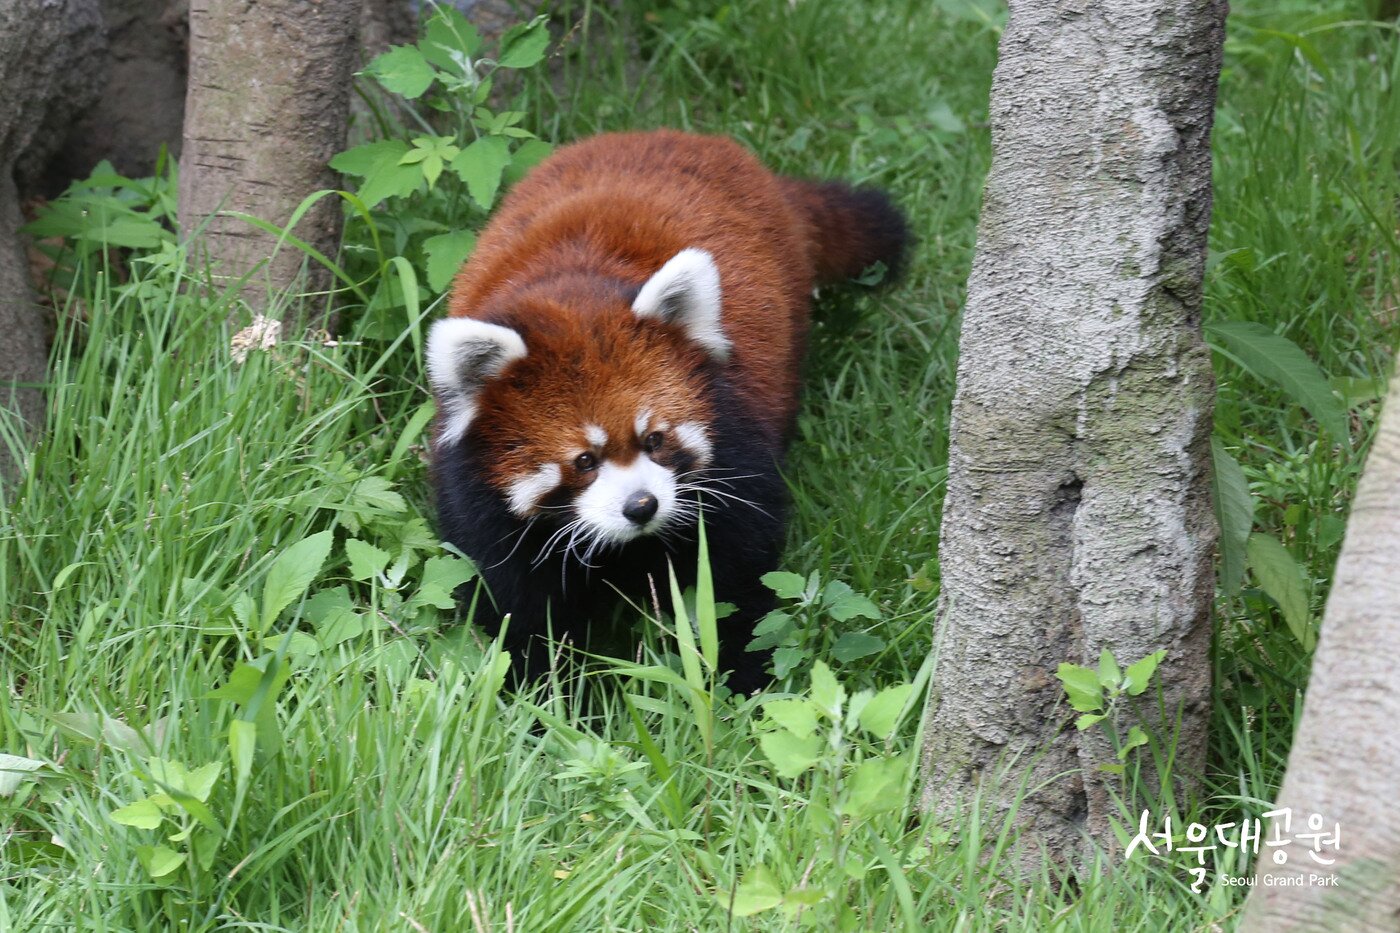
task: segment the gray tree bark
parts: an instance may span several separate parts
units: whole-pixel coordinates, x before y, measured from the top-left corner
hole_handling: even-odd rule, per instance
[[[1326,609],[1302,713],[1276,809],[1289,809],[1287,838],[1317,830],[1307,822],[1316,814],[1328,836],[1340,827],[1338,851],[1324,846],[1319,857],[1309,853],[1310,840],[1298,840],[1282,848],[1289,857],[1284,866],[1261,854],[1241,929],[1247,933],[1300,930],[1361,931],[1400,929],[1400,816],[1395,807],[1400,782],[1400,682],[1396,678],[1396,659],[1400,657],[1400,370],[1392,378],[1380,425],[1357,491]],[[1319,881],[1321,877],[1335,878],[1335,886]],[[1331,866],[1320,864],[1319,859],[1335,860]]]
[[[1118,723],[1120,734],[1135,722],[1176,746],[1175,777],[1189,784],[1199,774],[1206,748],[1213,548],[1217,533],[1210,500],[1209,451],[1214,395],[1212,369],[1200,329],[1203,269],[1211,205],[1210,136],[1224,34],[1225,0],[1109,0],[1048,3],[1012,0],[991,95],[993,162],[986,188],[961,340],[943,531],[935,687],[927,713],[922,804],[939,817],[964,815],[970,796],[982,792],[993,820],[1026,788],[1016,819],[1028,866],[1044,855],[1073,864],[1087,853],[1090,840],[1111,848],[1109,777],[1097,767],[1115,759],[1104,729],[1076,732],[1055,671],[1060,661],[1093,666],[1104,647],[1125,664],[1164,648],[1160,673],[1168,730],[1164,732],[1155,697]]]
[[[33,299],[24,247],[17,228],[22,225],[15,171],[44,160],[54,129],[95,97],[96,83],[84,63],[102,51],[102,30],[96,0],[11,0],[0,5],[0,86],[6,106],[0,107],[0,406],[19,415],[32,431],[43,420],[43,390],[47,358],[49,321]],[[0,439],[0,477],[12,476],[16,468],[4,442]]]
[[[232,283],[271,256],[277,238],[220,211],[240,211],[284,227],[298,204],[318,189],[339,187],[339,178],[328,166],[329,159],[344,147],[361,2],[355,0],[192,0],[190,7],[190,74],[185,115],[180,187],[180,223],[185,236],[192,236],[203,223],[202,246],[217,275]],[[274,259],[251,277],[242,295],[255,306],[262,306],[269,292],[282,291],[295,282],[307,258],[302,252],[285,244]],[[293,234],[332,256],[339,239],[342,205],[336,197],[323,198],[299,223]],[[319,290],[329,281],[323,270],[311,263],[307,291]]]

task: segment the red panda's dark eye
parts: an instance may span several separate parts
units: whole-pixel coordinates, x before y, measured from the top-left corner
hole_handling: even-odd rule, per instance
[[[574,461],[574,465],[577,470],[581,472],[589,472],[595,469],[597,465],[596,457],[591,452],[584,452],[577,456]]]
[[[663,432],[652,432],[645,437],[643,441],[643,449],[649,453],[653,452],[661,448],[664,442],[664,437]]]

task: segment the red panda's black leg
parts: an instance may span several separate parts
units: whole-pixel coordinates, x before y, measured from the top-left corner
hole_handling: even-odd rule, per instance
[[[721,621],[719,669],[728,672],[725,682],[729,688],[737,694],[747,695],[768,685],[772,679],[770,670],[773,652],[771,648],[751,652],[746,648],[753,638],[753,628],[774,607],[773,593],[763,590],[735,603],[738,607],[736,613]]]
[[[731,485],[737,499],[727,500],[706,519],[708,555],[715,584],[716,600],[734,605],[737,611],[719,621],[720,669],[729,672],[726,682],[734,692],[746,694],[769,684],[772,650],[748,651],[755,626],[774,608],[775,596],[761,581],[761,576],[780,567],[785,528],[786,490],[773,455],[741,447],[724,452],[732,466],[728,475],[744,478]]]

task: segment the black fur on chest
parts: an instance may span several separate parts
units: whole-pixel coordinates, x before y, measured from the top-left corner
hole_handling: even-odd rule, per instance
[[[621,601],[650,610],[655,597],[663,610],[670,610],[668,563],[683,589],[694,584],[698,562],[697,527],[683,523],[614,547],[593,549],[559,531],[565,519],[548,512],[527,520],[511,512],[499,492],[486,481],[481,459],[488,454],[470,434],[462,443],[437,452],[434,474],[441,536],[474,560],[481,575],[458,594],[465,606],[475,605],[473,620],[495,636],[507,615],[511,616],[505,639],[518,675],[527,680],[547,670],[548,654],[542,637],[550,633],[557,639],[579,636],[592,624],[610,617]],[[780,472],[782,445],[763,432],[749,428],[741,406],[729,399],[720,399],[713,433],[713,459],[699,479],[725,494],[688,493],[701,496],[716,600],[736,605],[737,611],[720,621],[721,669],[730,670],[729,686],[743,693],[764,684],[767,654],[745,652],[754,625],[772,607],[772,596],[759,578],[778,566],[785,528],[786,489]]]

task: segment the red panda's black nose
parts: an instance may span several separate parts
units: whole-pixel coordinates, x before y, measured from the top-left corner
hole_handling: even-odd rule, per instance
[[[652,494],[645,491],[638,491],[629,496],[625,502],[622,511],[625,518],[637,525],[644,525],[654,517],[658,510],[658,499]]]

